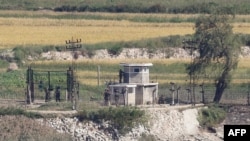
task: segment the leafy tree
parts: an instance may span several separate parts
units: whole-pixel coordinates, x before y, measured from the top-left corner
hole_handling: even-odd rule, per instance
[[[212,74],[214,78],[216,90],[215,91],[215,95],[213,100],[215,103],[219,103],[224,91],[230,83],[233,70],[237,67],[240,48],[237,40],[236,35],[233,34],[232,27],[229,23],[233,16],[231,15],[217,13],[210,15],[205,15],[198,18],[195,24],[195,30],[193,46],[198,50],[199,56],[194,58],[193,63],[190,64],[187,69],[189,74],[192,76],[204,74]]]

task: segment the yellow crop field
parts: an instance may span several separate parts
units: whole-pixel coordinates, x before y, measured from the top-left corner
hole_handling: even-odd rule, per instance
[[[33,19],[17,18],[0,18],[0,46],[2,47],[20,45],[60,45],[65,44],[65,40],[71,39],[73,37],[82,39],[83,43],[90,44],[105,42],[127,41],[144,39],[149,38],[166,36],[171,35],[180,35],[191,34],[193,33],[192,24],[188,23],[173,24],[165,23],[167,24],[158,23],[137,23],[126,21],[119,21],[97,20],[67,20],[45,19],[39,19],[31,18]]]
[[[18,45],[64,45],[66,40],[73,38],[81,38],[84,44],[92,44],[104,42],[108,42],[129,41],[173,35],[179,35],[194,34],[194,23],[144,23],[132,22],[124,20],[119,21],[117,20],[100,20],[70,19],[59,19],[37,18],[0,18],[0,48],[12,47]],[[234,32],[239,33],[245,33],[250,34],[250,23],[234,23]],[[157,15],[162,17],[167,16],[172,16],[170,15]],[[133,14],[126,16],[139,16],[135,14]],[[105,14],[108,16],[115,16],[112,14]],[[185,15],[180,15],[180,17],[185,17]],[[148,15],[141,15],[144,16],[150,16]]]

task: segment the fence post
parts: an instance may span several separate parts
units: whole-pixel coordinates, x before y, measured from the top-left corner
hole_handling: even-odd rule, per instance
[[[179,104],[179,90],[181,89],[180,85],[177,89],[177,104]]]
[[[204,91],[204,83],[203,83],[199,86],[201,87],[201,91],[200,91],[202,95],[202,99],[201,99],[203,104],[205,104]]]
[[[174,99],[174,95],[175,87],[174,88],[175,83],[171,82],[170,81],[171,87],[170,91],[172,92],[172,101],[171,105],[174,105],[175,103]]]

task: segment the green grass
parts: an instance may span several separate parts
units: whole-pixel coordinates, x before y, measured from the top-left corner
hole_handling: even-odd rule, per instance
[[[20,116],[22,115],[29,118],[42,118],[43,116],[41,114],[33,112],[27,112],[24,110],[19,108],[9,107],[6,108],[0,107],[0,115],[2,116],[9,115],[16,116]]]
[[[35,109],[40,110],[46,110],[63,111],[72,110],[72,104],[69,102],[56,102],[52,101],[54,102],[50,101],[52,102],[48,102],[46,103],[41,105],[41,106]]]
[[[29,12],[31,11],[1,11],[0,13],[0,17],[5,18],[33,18],[40,19],[44,18],[49,19],[59,19],[57,20],[66,19],[79,20],[83,19],[92,20],[109,20],[120,21],[124,20],[133,22],[154,23],[194,23],[196,20],[201,14],[197,13],[198,14],[192,14],[192,15],[184,13],[185,14],[155,14],[139,13],[141,14],[135,13],[116,13],[96,12],[98,13],[93,12],[73,13],[68,12],[68,13],[62,12],[64,13],[43,12],[35,11]],[[250,21],[250,17],[247,15],[236,15],[236,16],[233,22],[238,23],[236,22],[243,23],[249,23]]]
[[[82,101],[86,101],[90,100],[91,95],[99,100],[103,99],[102,98],[102,94],[105,87],[104,81],[114,80],[118,81],[118,76],[119,64],[108,61],[92,62],[94,61],[83,61],[78,63],[78,73],[80,74],[78,78],[80,81],[80,97]],[[189,78],[186,73],[185,66],[189,63],[180,61],[169,63],[168,64],[166,60],[160,62],[156,61],[155,63],[153,60],[153,67],[150,68],[150,80],[159,82],[159,94],[170,93],[167,90],[170,86],[169,82],[174,82],[178,84],[176,85],[181,85],[183,89],[188,86]],[[58,73],[51,73],[51,83],[54,87],[58,85],[62,86],[62,96],[64,101],[64,96],[66,89],[66,72],[71,62],[53,62],[47,63],[46,61],[43,63],[32,63],[32,67],[34,70],[35,77],[34,75],[36,98],[44,99],[44,92],[40,90],[38,86],[40,79],[39,74],[43,74],[47,78],[47,71],[51,71],[58,70],[65,71],[61,75]],[[0,80],[1,88],[0,96],[3,98],[20,99],[25,99],[24,95],[26,88],[26,66],[22,66],[20,70],[8,72],[3,72],[0,74],[1,78]],[[240,67],[233,76],[233,85],[230,86],[231,91],[247,91],[248,89],[249,78],[247,74],[250,69],[248,68],[242,68]],[[97,86],[97,67],[99,65],[101,69],[101,82],[100,86]],[[206,88],[209,89],[214,87],[213,81],[205,79]],[[48,87],[48,82],[44,78],[44,87]],[[92,80],[96,83],[94,85],[87,80]],[[201,79],[198,84],[202,83]],[[46,72],[38,72],[42,70]],[[86,73],[81,74],[82,71]],[[199,87],[196,88],[199,90]],[[210,75],[210,79],[212,78]]]
[[[0,97],[5,98],[19,98],[23,97],[25,85],[26,78],[25,75],[25,71],[10,71],[12,72],[8,72],[0,73],[0,89],[1,87]]]

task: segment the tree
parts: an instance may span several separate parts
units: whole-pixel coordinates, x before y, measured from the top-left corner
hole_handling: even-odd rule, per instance
[[[216,13],[218,14],[206,15],[202,16],[198,18],[195,24],[195,28],[194,41],[195,41],[194,46],[199,52],[199,56],[195,57],[193,61],[187,68],[189,74],[193,76],[203,74],[213,74],[215,83],[216,90],[215,91],[215,95],[213,100],[215,103],[219,103],[224,91],[230,83],[233,70],[237,67],[240,48],[237,40],[236,35],[233,34],[232,27],[230,24],[231,15]]]

